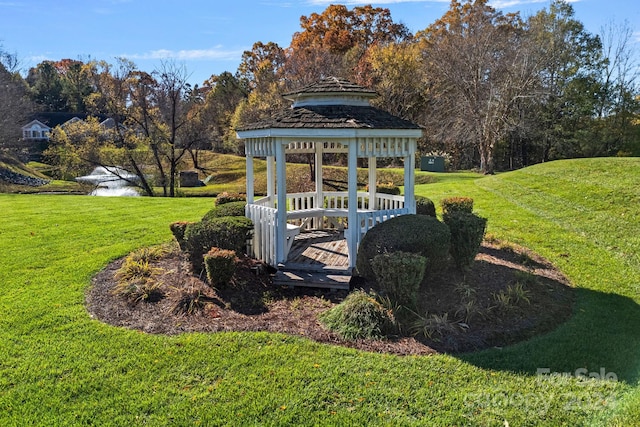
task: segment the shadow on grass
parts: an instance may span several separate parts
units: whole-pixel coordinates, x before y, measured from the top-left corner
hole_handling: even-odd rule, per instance
[[[501,370],[521,373],[536,374],[540,368],[547,370],[551,373],[568,373],[574,376],[579,368],[588,372],[614,374],[619,381],[635,384],[640,378],[638,362],[640,358],[640,306],[630,298],[610,293],[605,293],[584,289],[576,289],[577,299],[572,318],[551,333],[531,339],[525,342],[504,348],[495,348],[473,353],[456,355],[460,359],[484,369]]]

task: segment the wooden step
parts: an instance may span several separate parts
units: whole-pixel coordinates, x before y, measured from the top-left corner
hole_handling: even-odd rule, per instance
[[[286,264],[278,264],[278,270],[289,271],[316,272],[327,274],[344,275],[351,276],[352,269],[347,266],[324,265],[319,263],[313,264],[297,263],[288,261]]]
[[[345,274],[343,270],[333,271],[309,271],[295,270],[287,268],[278,270],[273,279],[273,282],[278,285],[289,286],[298,286],[333,289],[341,289],[348,290],[351,277],[351,274]]]

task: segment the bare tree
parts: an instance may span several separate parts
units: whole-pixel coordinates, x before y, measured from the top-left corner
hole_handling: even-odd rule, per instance
[[[537,80],[536,64],[530,61],[523,46],[524,40],[521,21],[517,15],[504,15],[487,5],[487,0],[478,0],[462,3],[454,0],[445,15],[417,36],[424,43],[423,57],[427,82],[432,86],[431,101],[433,117],[429,127],[437,137],[464,152],[471,146],[479,154],[481,171],[488,174],[494,173],[494,155],[496,144],[506,136],[510,128],[512,107],[521,98],[529,95]]]
[[[148,195],[154,195],[152,176],[162,188],[164,196],[175,196],[178,170],[186,154],[203,136],[198,127],[203,122],[198,118],[203,108],[203,99],[196,95],[187,82],[188,76],[185,67],[166,62],[151,74],[138,71],[133,63],[121,59],[116,68],[101,63],[101,72],[97,73],[95,83],[100,89],[100,95],[93,98],[89,104],[95,111],[106,112],[110,119],[108,123],[98,123],[94,120],[73,128],[56,130],[52,138],[52,146],[48,153],[57,164],[76,168],[81,167],[77,160],[86,165],[121,166],[138,176],[137,183]]]

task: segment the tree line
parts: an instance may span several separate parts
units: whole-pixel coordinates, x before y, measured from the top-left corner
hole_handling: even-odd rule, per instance
[[[265,118],[286,105],[280,95],[328,76],[339,76],[376,90],[380,96],[374,101],[379,107],[424,126],[425,135],[419,144],[420,153],[439,152],[450,157],[454,168],[479,168],[484,174],[562,158],[640,154],[638,69],[632,46],[632,31],[627,24],[609,25],[599,35],[588,33],[568,2],[557,0],[528,18],[516,13],[504,14],[488,5],[488,0],[452,1],[445,15],[413,35],[404,24],[394,22],[388,9],[365,6],[351,8],[332,4],[322,12],[300,17],[300,31],[294,33],[288,48],[272,42],[257,42],[243,54],[237,71],[213,75],[201,85],[190,86],[186,68],[168,61],[152,72],[140,71],[132,61],[119,57],[113,65],[105,61],[60,60],[43,62],[31,69],[23,79],[12,67],[14,56],[3,53],[0,80],[11,82],[0,86],[4,94],[2,107],[15,114],[27,110],[82,112],[113,119],[108,133],[96,122],[86,121],[76,130],[59,129],[54,133],[49,156],[62,170],[71,171],[88,164],[118,164],[136,171],[153,168],[156,182],[166,195],[174,195],[176,170],[187,155],[198,167],[198,151],[241,152],[234,130],[237,126]],[[7,116],[0,114],[0,137],[7,137]],[[151,195],[153,183],[143,183]]]

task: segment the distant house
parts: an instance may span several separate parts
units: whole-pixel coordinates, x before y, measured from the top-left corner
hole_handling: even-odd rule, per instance
[[[52,129],[57,126],[61,126],[83,120],[87,119],[88,114],[78,113],[52,112],[42,112],[31,115],[29,122],[21,127],[22,133],[22,137],[18,145],[13,148],[18,148],[20,152],[19,154],[27,160],[41,160],[42,152],[47,148]],[[114,120],[105,116],[97,116],[103,126],[108,129],[114,127]]]
[[[49,140],[50,133],[52,128],[48,126],[36,119],[23,126],[22,127],[22,140]]]
[[[22,140],[27,141],[48,141],[51,133],[52,129],[59,125],[64,125],[87,119],[88,114],[78,113],[52,112],[43,112],[34,114],[30,117],[31,121],[22,127]],[[107,128],[114,126],[105,116],[97,116]]]

